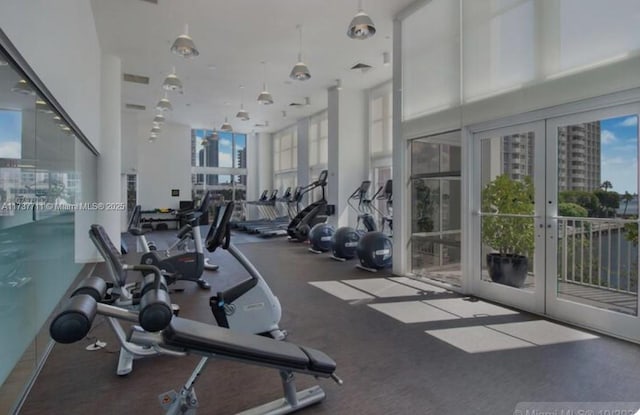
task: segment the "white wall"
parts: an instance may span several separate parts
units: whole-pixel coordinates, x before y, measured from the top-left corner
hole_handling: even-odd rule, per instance
[[[100,72],[101,52],[90,2],[85,0],[0,0],[0,27],[65,110],[96,148],[100,151]]]
[[[156,140],[152,143],[148,142],[148,131],[152,120],[148,120],[140,120],[137,124],[137,130],[134,134],[125,130],[125,136],[132,138],[135,134],[138,145],[138,202],[144,210],[154,208],[178,208],[180,200],[192,200],[191,165],[191,130],[189,126],[170,122],[165,122]],[[180,197],[171,197],[171,189],[179,189]]]

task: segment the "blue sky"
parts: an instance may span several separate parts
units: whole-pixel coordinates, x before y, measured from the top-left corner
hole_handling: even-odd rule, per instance
[[[637,193],[637,176],[638,162],[637,158],[638,150],[638,120],[636,115],[612,118],[601,121],[601,182],[608,180],[613,184],[613,190],[623,194],[626,191],[632,194]]]
[[[9,158],[20,159],[21,157],[22,115],[20,111],[14,111],[0,110],[0,158]]]

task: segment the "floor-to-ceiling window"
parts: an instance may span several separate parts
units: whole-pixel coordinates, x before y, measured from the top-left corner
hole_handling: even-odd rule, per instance
[[[317,180],[321,172],[326,169],[328,164],[328,127],[327,110],[311,117],[309,125],[309,178],[310,182]],[[316,189],[311,199],[315,200],[322,196],[321,189]],[[308,183],[304,183],[300,185],[305,185]]]
[[[297,159],[297,154],[298,150],[297,143],[297,125],[285,129],[274,134],[273,139],[273,149],[274,187],[281,193],[288,188],[294,189],[297,185],[297,170],[298,166]]]
[[[204,192],[209,190],[214,192],[219,200],[229,200],[242,201],[246,200],[247,166],[247,140],[245,134],[199,129],[192,129],[192,172],[193,194],[194,199],[198,199]]]
[[[369,91],[369,148],[371,171],[371,177],[373,181],[374,192],[381,187],[385,186],[387,181],[392,178],[392,147],[393,143],[392,136],[392,104],[391,83],[386,83]],[[375,201],[377,209],[385,216],[392,216],[391,205],[386,200],[380,199]]]
[[[0,53],[0,333],[0,413],[9,413],[22,393],[28,381],[46,354],[50,343],[48,332],[41,329],[66,290],[79,273],[81,265],[75,260],[83,254],[76,251],[76,227],[80,224],[94,222],[94,212],[78,210],[77,202],[95,201],[95,179],[96,157],[76,136],[74,131],[40,94],[30,80],[13,65],[10,58]]]
[[[461,266],[462,215],[461,206],[461,140],[460,131],[417,139],[411,142],[411,270],[414,275],[426,277],[459,287],[462,279]]]

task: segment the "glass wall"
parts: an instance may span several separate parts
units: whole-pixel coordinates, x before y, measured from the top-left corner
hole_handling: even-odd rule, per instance
[[[96,183],[83,182],[83,172],[88,168],[88,178],[95,180],[95,156],[77,139],[72,130],[37,93],[31,82],[12,66],[0,52],[0,333],[0,377],[0,413],[9,413],[35,369],[43,357],[50,340],[46,330],[43,336],[38,334],[65,292],[77,276],[82,266],[76,262],[76,215],[74,203],[86,199],[84,193],[92,193]],[[77,159],[88,155],[90,163],[78,164]]]
[[[415,275],[427,277],[457,286],[461,285],[461,141],[460,131],[413,140],[411,144],[411,271]]]

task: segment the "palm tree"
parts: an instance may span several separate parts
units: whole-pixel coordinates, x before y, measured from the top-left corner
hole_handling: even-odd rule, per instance
[[[627,190],[621,198],[624,203],[623,217],[624,216],[626,216],[627,206],[628,208],[628,203],[633,200],[633,197]]]
[[[600,187],[604,190],[607,191],[609,190],[607,189],[612,189],[613,187],[611,182],[607,180],[602,183]]]

